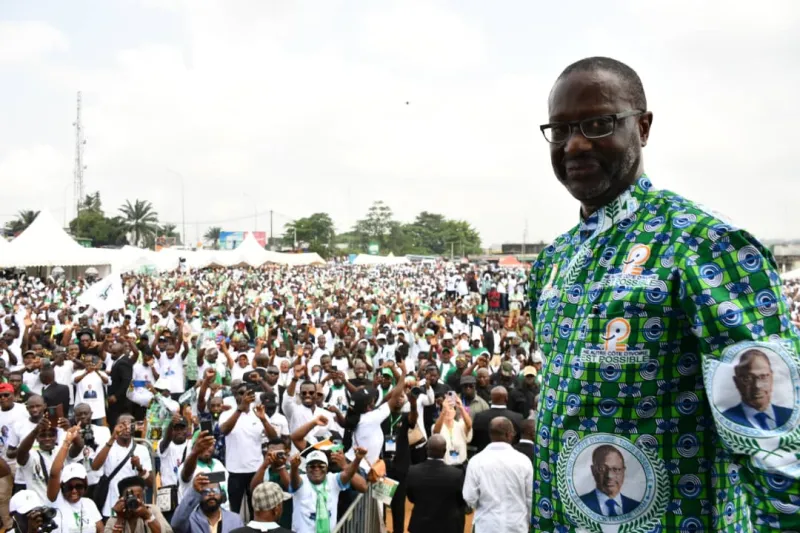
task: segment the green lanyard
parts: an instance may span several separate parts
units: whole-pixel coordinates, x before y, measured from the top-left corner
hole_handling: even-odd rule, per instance
[[[393,416],[390,416],[390,433],[393,437],[394,435],[394,429],[396,425],[400,422],[402,418],[402,414],[399,414],[395,420]]]

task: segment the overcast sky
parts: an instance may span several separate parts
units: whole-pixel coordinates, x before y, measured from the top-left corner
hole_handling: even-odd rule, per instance
[[[607,55],[628,63],[641,75],[655,122],[645,154],[646,170],[657,187],[671,189],[721,212],[762,239],[800,237],[800,183],[797,159],[800,119],[796,94],[800,81],[800,1],[724,1],[589,1],[555,2],[459,0],[445,1],[247,0],[1,0],[0,11],[0,91],[3,118],[0,130],[0,221],[9,220],[18,209],[49,209],[58,220],[74,216],[72,185],[76,91],[82,90],[87,192],[100,191],[107,212],[114,212],[125,199],[151,199],[162,220],[181,223],[181,185],[171,168],[184,176],[188,238],[192,240],[213,222],[227,230],[252,230],[255,212],[273,211],[276,236],[288,220],[324,210],[332,215],[339,231],[347,231],[375,199],[389,203],[398,220],[411,221],[421,209],[468,220],[480,231],[484,244],[521,241],[527,221],[528,241],[549,240],[576,223],[579,207],[555,179],[538,125],[547,121],[546,97],[555,78],[567,64],[589,55]],[[260,214],[256,229],[269,231],[269,216]]]

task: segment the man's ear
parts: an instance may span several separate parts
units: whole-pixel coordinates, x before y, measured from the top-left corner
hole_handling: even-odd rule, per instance
[[[653,113],[648,111],[641,115],[638,122],[639,132],[642,147],[646,147],[650,131],[653,120]]]

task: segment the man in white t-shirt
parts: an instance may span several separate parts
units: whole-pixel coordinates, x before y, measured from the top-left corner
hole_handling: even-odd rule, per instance
[[[51,427],[48,419],[43,417],[25,437],[20,442],[16,455],[18,466],[21,471],[26,488],[33,491],[43,500],[47,500],[47,484],[49,477],[49,472],[55,455],[54,450],[58,437],[57,428]],[[34,442],[39,445],[37,450],[32,449]]]
[[[188,352],[186,344],[180,345],[180,355],[176,344],[168,343],[163,354],[161,354],[158,360],[159,366],[161,373],[161,378],[166,380],[172,397],[176,400],[185,392],[184,369],[184,360]]]
[[[118,419],[114,432],[109,441],[104,444],[97,454],[92,463],[92,468],[96,470],[102,470],[106,476],[110,476],[119,465],[123,465],[109,482],[109,487],[106,499],[101,509],[101,513],[105,517],[111,516],[111,508],[119,498],[118,482],[129,477],[138,476],[146,480],[148,485],[152,483],[152,466],[149,452],[145,446],[133,442],[132,435],[134,419],[129,415],[121,415]]]
[[[82,463],[87,472],[88,478],[88,486],[92,487],[97,484],[102,476],[102,471],[98,471],[91,468],[92,462],[103,445],[109,441],[111,437],[109,427],[92,424],[91,419],[92,413],[91,408],[88,404],[80,403],[74,407],[74,411],[76,423],[80,424],[82,428],[81,432],[76,440],[83,445],[81,457]]]
[[[88,355],[84,359],[85,369],[76,371],[73,375],[73,381],[76,387],[75,394],[76,401],[89,405],[92,410],[92,419],[94,423],[101,424],[106,415],[105,406],[105,386],[110,383],[110,378],[102,368],[102,364],[99,357]]]
[[[229,474],[229,492],[231,508],[234,512],[239,511],[242,499],[246,491],[249,508],[251,494],[250,483],[263,460],[261,444],[264,434],[271,440],[278,438],[278,434],[268,421],[264,406],[250,407],[255,401],[255,393],[245,384],[240,384],[234,391],[234,397],[238,403],[236,409],[223,412],[220,418],[220,432],[226,436],[225,464]]]
[[[192,485],[194,478],[199,474],[224,473],[224,480],[219,481],[220,489],[228,496],[228,472],[222,462],[213,458],[215,447],[215,438],[205,432],[200,432],[185,460],[179,468],[178,483],[178,502],[182,501],[183,496]],[[220,506],[226,509],[230,509],[228,497],[225,503]]]
[[[8,503],[12,493],[14,476],[16,472],[17,461],[7,456],[7,447],[14,425],[28,418],[28,413],[24,406],[14,401],[14,391],[13,386],[4,382],[0,386],[0,458],[5,460],[11,470],[11,475],[0,478],[0,514],[1,526],[9,530],[12,526],[8,509]]]
[[[300,474],[299,470],[301,459],[299,455],[295,455],[291,461],[290,484],[290,492],[293,496],[293,504],[292,527],[295,533],[314,533],[321,530],[332,531],[337,522],[339,493],[350,487],[350,482],[357,473],[360,461],[367,453],[366,449],[360,448],[355,448],[355,458],[340,474],[328,473],[328,459],[323,451],[313,451],[306,458],[306,474]],[[319,512],[321,497],[325,498],[327,513]]]

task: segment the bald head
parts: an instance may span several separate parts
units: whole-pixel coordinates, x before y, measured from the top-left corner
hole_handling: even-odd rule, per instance
[[[533,441],[535,437],[535,421],[531,419],[524,419],[520,425],[521,438]]]
[[[438,459],[443,459],[445,455],[446,451],[446,441],[444,437],[440,434],[436,434],[431,437],[428,441],[427,447],[427,451],[428,457]]]
[[[515,431],[512,423],[507,417],[496,417],[490,421],[489,430],[490,438],[492,442],[502,442],[511,443],[513,440]]]
[[[496,386],[491,391],[491,403],[495,405],[507,405],[508,393],[505,387],[501,386]]]

